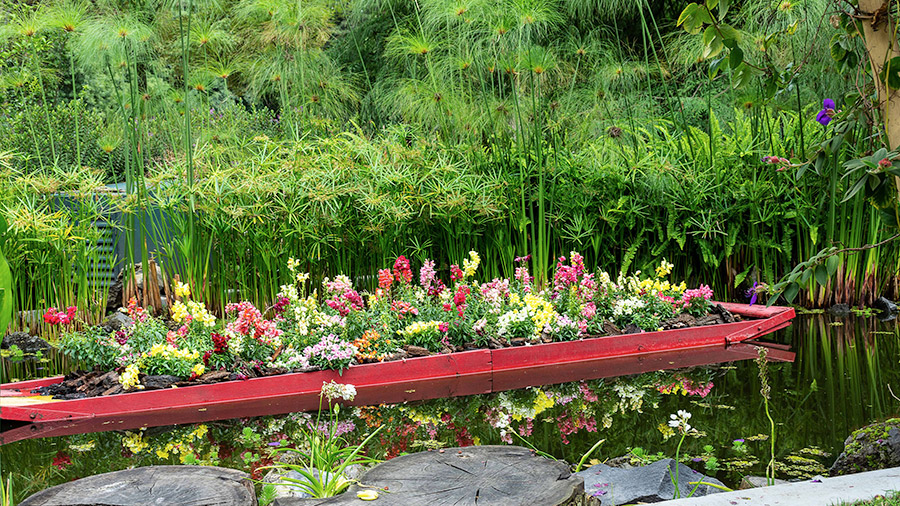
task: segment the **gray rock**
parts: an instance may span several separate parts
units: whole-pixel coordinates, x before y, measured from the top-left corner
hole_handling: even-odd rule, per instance
[[[872,303],[872,308],[879,310],[883,314],[887,315],[895,313],[898,311],[897,305],[883,296],[881,296]]]
[[[744,476],[741,481],[738,489],[742,490],[754,488],[764,487],[768,486],[768,478],[764,476]],[[783,484],[788,483],[786,480],[776,479],[774,481],[774,485],[779,485]]]
[[[115,311],[103,322],[102,327],[109,332],[115,332],[125,327],[129,327],[134,325],[133,319],[126,315],[118,311]]]
[[[846,317],[851,313],[851,309],[849,305],[844,303],[835,304],[828,309],[828,312],[835,316],[842,317]]]
[[[32,336],[24,332],[13,332],[4,337],[0,344],[0,348],[7,349],[14,345],[18,347],[24,354],[36,354],[38,351],[45,352],[50,350],[51,346],[48,342],[36,336]]]
[[[598,464],[578,473],[584,480],[584,488],[586,493],[600,499],[602,506],[607,506],[638,503],[654,503],[675,498],[675,488],[672,478],[675,474],[675,460],[665,459],[643,467],[636,467],[627,469],[611,467],[603,464]],[[684,464],[678,464],[678,487],[681,497],[699,497],[719,492],[722,490],[707,485],[695,485],[699,481],[724,486],[721,482],[713,478],[707,477]],[[690,495],[695,486],[696,490]]]
[[[830,469],[830,475],[849,474],[882,469],[900,466],[900,417],[867,426],[855,431],[845,440],[844,449]]]

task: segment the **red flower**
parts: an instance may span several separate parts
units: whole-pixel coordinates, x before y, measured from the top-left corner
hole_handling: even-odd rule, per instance
[[[52,466],[58,469],[63,469],[67,466],[72,464],[71,458],[65,453],[59,450],[54,457],[52,462]]]
[[[380,269],[378,273],[379,287],[385,291],[385,292],[389,292],[391,286],[393,281],[393,275],[389,269]]]
[[[451,280],[454,281],[461,280],[464,278],[464,274],[457,264],[451,264]]]
[[[54,325],[60,324],[67,325],[72,323],[77,312],[77,307],[71,306],[67,308],[66,312],[58,311],[53,307],[48,308],[43,317],[45,322]]]
[[[405,256],[401,255],[396,259],[394,266],[394,275],[398,282],[409,284],[411,281],[413,276],[409,260]]]

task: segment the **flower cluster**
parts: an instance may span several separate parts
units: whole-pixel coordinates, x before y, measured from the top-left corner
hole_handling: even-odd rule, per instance
[[[351,384],[341,384],[337,383],[332,380],[332,381],[323,384],[321,391],[321,393],[327,400],[334,400],[341,399],[347,401],[352,401],[355,399],[357,392],[355,386]]]
[[[280,337],[283,332],[277,328],[277,322],[264,319],[261,313],[252,303],[246,301],[238,303],[231,303],[226,306],[226,313],[237,313],[237,317],[234,321],[227,324],[225,328],[226,332],[234,336],[246,336],[251,338],[262,344],[275,348],[281,345]]]
[[[688,412],[684,410],[678,410],[677,414],[671,414],[668,426],[679,431],[684,434],[690,432],[692,428],[688,421],[692,415]]]
[[[43,317],[45,322],[52,325],[67,325],[72,323],[77,312],[77,307],[73,306],[69,306],[65,312],[56,310],[56,308],[52,307],[48,308]]]
[[[348,366],[354,357],[357,351],[353,345],[340,339],[336,334],[328,334],[322,338],[319,342],[311,346],[304,348],[300,357],[300,363],[316,366],[326,369],[342,370]]]
[[[190,300],[186,303],[177,300],[172,307],[172,318],[174,322],[190,324],[192,322],[197,322],[209,328],[215,327],[216,319],[206,308],[204,303]]]
[[[478,253],[472,250],[462,262],[442,274],[435,260],[423,261],[414,279],[412,262],[402,255],[390,267],[378,271],[378,287],[373,293],[359,292],[345,274],[324,279],[318,291],[308,286],[309,274],[298,271],[299,261],[289,259],[290,283],[283,285],[269,309],[261,310],[246,300],[225,305],[225,321],[219,323],[203,303],[191,299],[191,288],[185,283],[175,283],[176,298],[170,310],[175,327],[145,313],[132,299],[126,310],[135,323],[112,332],[96,327],[63,338],[63,352],[91,364],[119,368],[123,384],[129,389],[140,388],[141,374],[171,374],[186,381],[212,370],[228,370],[239,376],[274,368],[289,370],[344,369],[355,363],[377,361],[411,352],[409,346],[424,348],[434,354],[477,348],[572,340],[607,333],[616,334],[630,325],[630,331],[655,331],[683,311],[700,317],[708,311],[712,291],[706,285],[693,289],[669,279],[674,266],[664,259],[650,276],[619,274],[615,280],[605,271],[589,272],[584,256],[575,251],[558,259],[550,285],[541,291],[528,272],[529,256],[516,257],[516,277],[479,281],[476,277],[482,261]],[[558,421],[569,427],[592,427],[590,419],[574,415]],[[70,323],[76,311],[71,307],[68,312],[48,311],[47,320]]]

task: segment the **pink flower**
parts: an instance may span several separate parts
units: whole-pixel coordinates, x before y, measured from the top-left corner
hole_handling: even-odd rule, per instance
[[[461,280],[464,278],[464,274],[457,264],[451,264],[451,280],[454,281]]]
[[[248,336],[263,344],[274,345],[278,337],[282,334],[281,330],[277,329],[277,323],[274,321],[265,320],[259,310],[248,301],[244,301],[239,303],[231,303],[226,306],[225,313],[237,312],[238,316],[236,320],[226,325],[226,330],[238,334]]]
[[[430,291],[432,284],[436,278],[435,263],[433,260],[425,260],[424,264],[420,270],[420,284],[426,291]]]
[[[581,316],[587,320],[593,319],[596,314],[597,308],[596,310],[596,305],[592,302],[588,302],[583,308],[581,312]]]

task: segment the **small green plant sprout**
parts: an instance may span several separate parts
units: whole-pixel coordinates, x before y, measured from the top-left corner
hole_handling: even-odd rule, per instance
[[[268,483],[263,485],[258,496],[258,502],[259,506],[268,506],[273,503],[276,497],[276,492],[275,485],[271,483]]]
[[[256,448],[260,446],[262,442],[262,438],[260,434],[256,433],[252,428],[248,427],[244,427],[240,436],[238,440],[241,445],[246,448]]]
[[[705,470],[712,472],[718,471],[720,467],[718,461],[718,459],[714,456],[709,456],[704,462],[704,466]]]
[[[593,452],[601,446],[605,441],[605,439],[600,439],[582,456],[575,468],[574,472],[576,473],[582,470],[585,462]]]
[[[732,445],[732,450],[737,453],[741,454],[745,454],[749,451],[745,443],[745,440],[741,438],[733,440]]]
[[[4,350],[3,357],[8,358],[12,360],[21,360],[24,356],[24,352],[17,345],[13,344],[7,349],[9,350]]]

